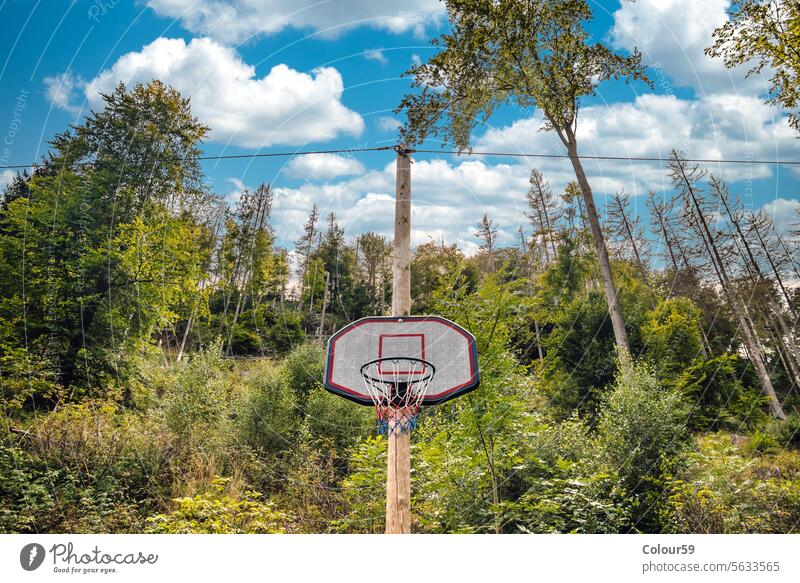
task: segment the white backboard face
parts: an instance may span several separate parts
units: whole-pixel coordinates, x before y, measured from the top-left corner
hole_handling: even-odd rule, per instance
[[[427,388],[423,401],[424,405],[436,404],[458,396],[477,387],[479,383],[479,375],[475,339],[470,333],[449,320],[436,316],[408,316],[404,317],[369,317],[358,320],[341,329],[329,339],[324,382],[325,389],[362,404],[373,405],[372,399],[364,383],[361,371],[362,365],[380,358],[406,358],[422,360],[431,363],[435,369],[435,374]]]

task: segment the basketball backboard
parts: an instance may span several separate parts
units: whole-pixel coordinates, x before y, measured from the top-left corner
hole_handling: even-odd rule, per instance
[[[432,405],[451,399],[476,388],[480,382],[475,339],[471,334],[453,322],[437,316],[367,317],[351,323],[337,332],[329,339],[324,380],[325,389],[361,404],[372,406],[374,399],[365,383],[361,368],[374,361],[371,374],[392,376],[403,375],[412,379],[421,379],[426,375],[432,375],[430,381],[425,383],[421,405]],[[407,363],[408,370],[399,370],[396,362]]]

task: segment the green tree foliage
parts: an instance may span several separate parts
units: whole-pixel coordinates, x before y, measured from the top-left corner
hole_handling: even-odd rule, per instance
[[[748,440],[735,434],[719,433],[698,437],[697,449],[685,453],[680,468],[670,480],[668,504],[664,510],[666,527],[672,532],[722,533],[797,533],[800,517],[800,455],[796,450],[784,451],[753,457],[748,448]]]
[[[420,93],[406,95],[396,110],[407,112],[408,123],[401,133],[407,143],[417,143],[431,134],[462,149],[468,149],[472,130],[504,105],[511,104],[522,110],[537,108],[546,120],[543,129],[553,131],[566,149],[579,186],[598,260],[602,282],[620,356],[627,363],[630,352],[617,292],[593,195],[579,156],[576,134],[581,100],[594,94],[599,84],[609,79],[640,80],[647,81],[638,50],[626,56],[618,55],[601,42],[593,42],[584,24],[593,16],[588,3],[582,0],[532,1],[508,0],[446,0],[450,30],[432,42],[442,49],[426,62],[412,68],[413,86],[422,89]]]
[[[177,213],[203,194],[199,185],[198,144],[207,130],[191,115],[188,100],[156,81],[129,91],[122,85],[104,99],[104,110],[92,113],[83,124],[54,138],[50,155],[27,183],[27,196],[19,195],[4,204],[0,214],[0,270],[4,274],[0,282],[0,325],[3,354],[25,347],[32,362],[43,364],[64,387],[77,387],[93,393],[113,380],[127,378],[126,361],[118,355],[149,340],[155,329],[175,320],[174,308],[196,289],[204,256],[197,252],[200,230],[188,216]]]
[[[477,272],[466,263],[463,253],[454,245],[447,246],[442,243],[428,242],[417,246],[414,251],[411,268],[411,284],[412,304],[414,312],[421,314],[431,313],[433,309],[434,294],[445,287],[454,274],[461,271],[467,282],[474,286],[477,281]]]
[[[261,495],[254,491],[245,491],[242,496],[235,498],[226,493],[226,479],[217,477],[212,483],[212,491],[190,498],[181,498],[174,501],[178,508],[167,514],[156,515],[148,519],[146,532],[156,534],[269,534],[285,532],[285,526],[288,520],[286,516],[274,509],[271,503],[263,501]]]
[[[797,108],[800,101],[800,7],[794,0],[734,0],[730,12],[730,19],[713,32],[715,43],[704,51],[710,56],[723,58],[725,65],[730,68],[756,62],[748,72],[748,76],[761,73],[766,68],[772,73],[770,103],[792,110]],[[796,111],[790,113],[789,122],[796,130],[800,131],[800,117]]]
[[[631,500],[632,520],[631,529],[650,531],[657,522],[655,507],[660,495],[661,486],[662,466],[684,446],[687,405],[680,395],[663,387],[645,366],[639,365],[634,369],[622,368],[614,386],[605,399],[598,424],[598,444],[607,459],[609,466],[617,471]]]

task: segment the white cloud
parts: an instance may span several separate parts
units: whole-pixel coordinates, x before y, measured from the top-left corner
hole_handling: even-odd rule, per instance
[[[233,190],[226,195],[226,197],[229,201],[233,203],[238,202],[241,198],[242,194],[248,189],[247,185],[240,179],[235,177],[229,177],[224,181],[229,184],[233,187]]]
[[[763,159],[788,158],[796,148],[796,138],[784,117],[775,117],[774,110],[756,97],[725,95],[710,96],[707,100],[681,100],[674,96],[648,94],[639,96],[632,104],[623,102],[585,107],[581,112],[578,128],[579,151],[586,155],[602,155],[667,158],[672,148],[682,150],[687,157],[706,159]],[[597,193],[610,193],[623,188],[631,194],[641,194],[651,189],[661,190],[669,186],[664,168],[653,162],[586,160],[584,165]],[[542,118],[537,115],[500,128],[491,128],[474,141],[477,150],[564,154],[563,147],[552,132],[541,132]],[[769,177],[773,169],[767,165],[707,165],[708,169],[730,181]],[[563,181],[573,179],[568,162],[562,159],[532,159],[531,163],[550,174],[552,181],[560,186]]]
[[[110,93],[119,82],[130,84],[160,79],[191,99],[192,112],[211,129],[210,139],[246,147],[262,147],[276,145],[299,145],[314,141],[326,141],[344,134],[359,136],[365,127],[360,115],[344,106],[341,101],[344,88],[342,77],[336,69],[329,67],[315,69],[310,74],[294,70],[283,64],[276,65],[263,77],[257,78],[254,67],[244,62],[234,50],[207,38],[196,38],[187,44],[183,39],[158,38],[139,51],[125,54],[109,69],[102,72],[84,87],[91,107],[102,107],[101,93]],[[55,105],[66,106],[57,90]]]
[[[184,28],[194,33],[212,37],[226,43],[237,43],[259,34],[274,34],[286,28],[311,29],[323,37],[334,38],[347,30],[360,26],[368,26],[396,33],[411,32],[423,37],[427,24],[438,23],[444,13],[444,5],[437,0],[406,0],[403,5],[369,0],[147,0],[147,4],[160,16],[178,20]]]
[[[382,65],[387,65],[388,61],[382,49],[369,49],[362,52],[365,59],[378,62]]]
[[[414,53],[413,52],[411,59],[412,65],[416,66],[422,64],[422,60],[420,56],[418,54]]]
[[[776,233],[786,234],[800,227],[800,201],[781,198],[776,198],[763,206],[762,209],[766,215],[772,219]]]
[[[438,160],[415,160],[413,170],[412,244],[416,245],[432,239],[458,243],[465,250],[476,249],[474,233],[483,212],[487,212],[502,230],[501,241],[512,244],[519,224],[524,221],[522,207],[530,170],[526,166],[505,164],[489,165],[480,160],[450,161]],[[373,171],[343,182],[320,184],[307,183],[295,188],[277,188],[273,216],[278,237],[285,241],[295,241],[315,201],[323,218],[331,211],[335,212],[347,234],[353,235],[372,230],[391,238],[393,230],[395,163],[390,161],[382,170]]]
[[[724,92],[753,94],[768,89],[764,75],[745,80],[747,66],[728,71],[721,59],[712,59],[704,54],[704,49],[713,44],[712,32],[726,21],[730,0],[640,0],[636,2],[622,2],[619,9],[614,13],[614,22],[611,32],[612,43],[618,48],[630,49],[637,47],[642,51],[645,63],[654,68],[650,71],[652,80],[667,90],[669,81],[664,82],[664,73],[678,86],[695,88],[699,96]]]
[[[397,131],[402,125],[400,121],[393,117],[389,116],[382,116],[376,119],[376,124],[379,130],[383,132],[389,132],[393,133]]]
[[[340,155],[323,153],[300,156],[293,158],[287,166],[285,171],[288,176],[305,179],[309,181],[318,180],[325,180],[343,176],[363,174],[365,170],[362,164],[356,159]]]
[[[81,113],[82,107],[75,102],[81,100],[81,96],[86,84],[79,76],[74,76],[71,72],[67,71],[59,75],[45,77],[43,81],[45,86],[45,93],[47,98],[52,104],[77,116]]]
[[[8,169],[0,172],[0,192],[4,191],[7,186],[12,183],[12,182],[17,174],[12,170]]]

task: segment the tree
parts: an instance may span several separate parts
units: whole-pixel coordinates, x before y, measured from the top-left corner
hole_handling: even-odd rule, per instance
[[[650,211],[651,225],[651,230],[656,237],[662,239],[673,269],[676,273],[680,269],[678,263],[678,254],[683,260],[682,264],[685,269],[689,267],[688,260],[680,244],[680,241],[670,223],[670,218],[673,208],[673,201],[657,200],[655,191],[650,191],[648,194],[647,205]]]
[[[545,118],[544,129],[554,131],[566,149],[582,194],[597,255],[618,349],[625,363],[630,355],[627,335],[595,202],[579,156],[576,132],[581,99],[594,94],[599,83],[608,79],[646,80],[640,53],[634,50],[629,56],[619,56],[601,43],[592,43],[583,23],[591,17],[589,5],[585,0],[445,0],[452,30],[432,42],[442,50],[427,62],[412,68],[413,86],[422,88],[421,93],[405,95],[397,109],[407,111],[408,121],[401,134],[407,143],[417,143],[429,135],[435,135],[463,150],[468,148],[471,133],[478,122],[488,119],[496,109],[510,102],[521,109],[538,108]]]
[[[418,245],[414,250],[411,267],[411,288],[413,309],[415,313],[431,313],[434,307],[433,300],[436,292],[445,287],[452,277],[460,276],[465,279],[467,284],[471,287],[477,283],[477,270],[466,265],[464,255],[455,244],[445,245],[443,240],[439,242],[432,241]]]
[[[486,256],[486,266],[487,272],[495,272],[495,264],[494,264],[496,244],[498,233],[498,229],[494,224],[492,218],[491,220],[485,212],[481,221],[477,226],[478,230],[474,235],[483,241],[480,247],[481,252]]]
[[[788,109],[796,109],[800,103],[800,4],[795,0],[733,0],[729,13],[731,18],[713,32],[714,44],[704,50],[707,55],[723,59],[725,66],[731,68],[755,61],[747,76],[761,73],[765,67],[772,72],[769,103]],[[800,132],[800,115],[796,112],[790,112],[788,121],[794,129]]]
[[[557,254],[554,227],[559,216],[558,209],[558,203],[550,188],[549,184],[544,178],[540,171],[534,168],[529,179],[530,188],[526,194],[526,201],[529,210],[525,214],[534,229],[533,236],[536,240],[541,239],[546,263],[550,263],[550,250],[554,259]]]
[[[317,223],[319,219],[319,210],[315,202],[308,219],[303,228],[302,234],[295,242],[295,250],[298,260],[297,274],[300,279],[300,285],[299,296],[301,299],[298,303],[298,310],[302,309],[302,300],[304,290],[304,285],[309,263],[314,252],[314,248],[317,237]]]
[[[629,209],[630,197],[622,193],[616,193],[608,204],[607,223],[612,234],[615,238],[620,239],[624,242],[619,251],[621,257],[626,258],[625,247],[629,248],[637,269],[645,283],[648,279],[646,267],[642,259],[642,252],[646,242],[640,223],[640,217],[631,217]]]
[[[358,238],[358,242],[363,260],[365,283],[370,302],[370,310],[373,314],[384,315],[386,298],[387,282],[390,276],[390,266],[389,259],[391,255],[391,246],[384,237],[372,232],[368,232]]]
[[[735,314],[739,324],[739,330],[746,349],[760,382],[762,391],[768,400],[769,408],[774,417],[785,419],[785,414],[775,392],[766,364],[765,358],[748,312],[747,305],[742,301],[733,285],[721,252],[716,243],[716,239],[709,226],[703,207],[703,203],[697,183],[704,177],[705,173],[696,166],[690,166],[679,152],[673,150],[669,164],[671,177],[684,202],[684,214],[689,225],[694,229],[718,280],[730,308]]]
[[[125,380],[132,364],[130,354],[148,342],[155,331],[173,327],[179,317],[177,311],[199,289],[200,268],[207,260],[201,245],[203,229],[193,214],[196,203],[209,201],[200,179],[199,142],[208,130],[192,116],[188,100],[158,81],[128,90],[122,84],[104,98],[105,108],[54,139],[50,153],[23,188],[16,188],[17,197],[0,207],[0,272],[0,328],[12,327],[10,344],[22,348],[36,359],[44,359],[62,386],[96,390],[107,385],[110,376]]]

